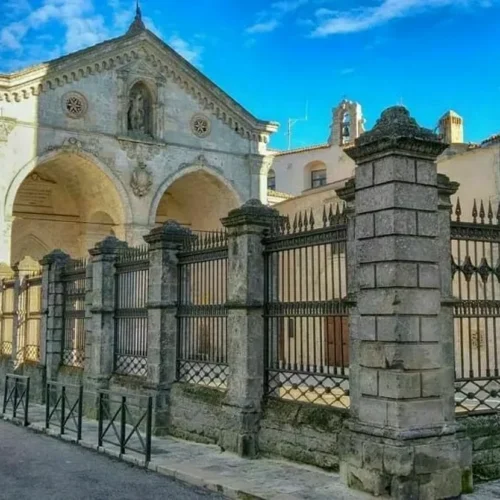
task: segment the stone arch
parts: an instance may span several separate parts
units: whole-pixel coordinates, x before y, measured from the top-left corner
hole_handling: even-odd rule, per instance
[[[12,217],[15,197],[22,183],[35,168],[50,162],[58,156],[69,152],[66,148],[60,147],[42,154],[34,158],[19,170],[9,185],[5,198],[4,209],[4,215],[6,219]],[[110,180],[118,193],[120,198],[124,216],[124,223],[128,224],[132,223],[133,219],[132,211],[128,192],[123,182],[113,171],[113,170],[93,154],[83,150],[71,151],[71,153],[81,157],[100,169]]]
[[[51,250],[50,246],[42,241],[39,238],[32,234],[23,237],[23,241],[21,245],[14,241],[12,246],[17,249],[15,253],[13,251],[11,258],[12,262],[16,263],[28,256],[32,258],[37,261],[41,260],[44,256],[48,254]]]
[[[52,151],[33,161],[20,170],[10,185],[6,198],[4,207],[6,218],[13,218],[11,239],[12,261],[21,248],[28,248],[30,243],[37,247],[33,238],[29,238],[30,234],[42,241],[47,249],[60,248],[74,257],[85,257],[88,249],[110,234],[108,225],[118,232],[119,237],[124,238],[127,221],[132,219],[130,205],[122,200],[129,200],[122,185],[103,165],[89,159],[86,153],[76,149],[63,147],[56,151]]]
[[[204,162],[197,163],[181,165],[181,168],[166,178],[159,187],[154,196],[150,209],[148,221],[151,226],[156,224],[158,210],[161,200],[171,187],[179,180],[189,175],[202,172],[215,179],[228,190],[234,200],[235,207],[241,206],[243,198],[242,194],[238,191],[233,182],[227,179],[220,170],[215,167],[209,166]]]
[[[318,186],[313,186],[312,178],[313,172],[320,171],[327,171],[327,166],[325,162],[318,160],[314,160],[305,165],[304,170],[304,186],[306,186],[306,190]]]

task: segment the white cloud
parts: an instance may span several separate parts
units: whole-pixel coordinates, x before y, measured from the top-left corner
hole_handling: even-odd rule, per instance
[[[443,7],[467,6],[488,7],[496,0],[382,0],[378,6],[374,7],[364,7],[347,11],[334,11],[329,15],[325,15],[328,9],[320,9],[316,13],[320,12],[319,20],[312,34],[313,36],[320,37],[336,34],[352,33],[354,32],[365,31],[388,22],[395,19],[417,14],[417,13],[432,9]]]
[[[246,33],[250,34],[267,33],[274,31],[279,25],[279,21],[275,19],[272,19],[266,22],[257,23],[251,26],[246,29]]]
[[[174,35],[169,39],[167,43],[177,52],[189,62],[196,66],[201,67],[201,56],[203,51],[203,47],[194,45],[182,38],[177,35]]]
[[[245,34],[255,34],[270,33],[280,26],[282,19],[287,15],[294,12],[304,5],[308,3],[309,0],[278,0],[280,1],[273,2],[268,11],[261,11],[256,14],[256,22],[245,30]]]

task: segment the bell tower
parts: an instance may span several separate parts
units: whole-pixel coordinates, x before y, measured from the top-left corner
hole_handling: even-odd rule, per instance
[[[439,121],[438,127],[439,129],[439,134],[441,138],[445,143],[449,144],[464,143],[464,133],[463,118],[451,109],[443,115]]]
[[[364,131],[364,120],[361,107],[359,103],[344,99],[337,107],[332,110],[332,122],[330,127],[331,131],[328,143],[331,145],[345,146],[353,144],[355,139],[361,135]]]

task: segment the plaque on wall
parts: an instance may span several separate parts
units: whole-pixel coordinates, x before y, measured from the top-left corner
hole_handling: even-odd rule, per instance
[[[53,209],[52,193],[55,182],[48,180],[42,179],[38,174],[31,174],[22,184],[17,193],[15,200],[15,206],[25,210],[28,208],[36,208]]]

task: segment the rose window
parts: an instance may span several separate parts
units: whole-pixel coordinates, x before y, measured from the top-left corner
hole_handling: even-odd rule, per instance
[[[209,135],[210,131],[210,122],[208,118],[203,115],[195,115],[192,120],[191,123],[192,130],[195,135],[199,137],[205,137]]]
[[[70,92],[63,97],[63,104],[64,110],[69,117],[74,118],[80,118],[84,116],[87,110],[87,104],[86,100],[84,96],[78,93],[74,92]]]

